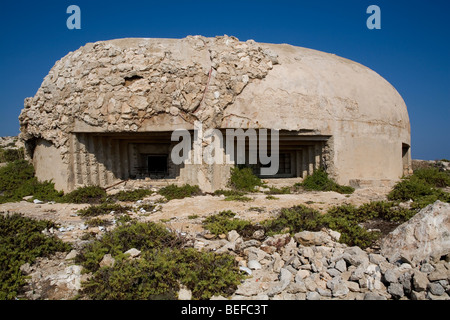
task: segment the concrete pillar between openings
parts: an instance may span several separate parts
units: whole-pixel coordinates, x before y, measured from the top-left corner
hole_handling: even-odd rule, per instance
[[[314,167],[315,170],[319,169],[321,165],[321,143],[319,142],[314,145],[314,154],[315,158]]]
[[[87,148],[88,152],[91,175],[91,184],[96,185],[100,185],[99,178],[99,173],[98,160],[96,156],[98,150],[96,144],[96,142],[97,138],[91,134],[89,135],[88,136],[88,144]]]
[[[120,149],[121,169],[121,178],[124,180],[128,178],[129,174],[129,170],[128,153],[128,143],[125,141],[121,141],[120,144]]]
[[[311,176],[314,170],[314,163],[315,159],[314,154],[314,146],[309,146],[308,149],[308,157],[309,155],[308,164],[308,174]]]
[[[75,158],[74,160],[75,155],[74,151],[75,139],[74,134],[69,134],[69,144],[68,165],[68,174],[67,181],[66,190],[73,190],[76,181],[75,178]]]
[[[98,136],[100,137],[96,137],[96,143],[98,150],[98,158],[99,180],[99,185],[102,186],[106,186],[107,184],[107,177],[105,163],[106,163],[105,150],[105,146],[104,137]]]
[[[303,179],[307,177],[308,173],[308,148],[306,147],[305,146],[302,150],[302,177]]]
[[[83,183],[82,174],[81,153],[80,147],[79,136],[78,134],[73,134],[74,146],[73,145],[74,155],[74,170],[75,184],[78,185],[82,185]]]
[[[105,164],[107,172],[107,184],[110,185],[115,181],[114,170],[114,164],[113,160],[114,155],[113,150],[113,145],[112,141],[113,141],[110,137],[106,137],[105,140],[105,155],[106,159]]]
[[[112,152],[114,160],[114,172],[116,176],[118,179],[122,179],[122,169],[120,153],[120,140],[114,139],[112,141]]]
[[[87,136],[86,134],[81,134],[79,135],[80,141],[80,148],[81,164],[82,180],[82,184],[85,185],[91,185],[92,183],[91,179],[90,164],[89,154],[87,150],[87,145],[88,141]]]
[[[298,150],[297,150],[295,154],[295,177],[301,177],[302,175],[302,171],[301,167],[302,159],[301,160],[302,152]]]

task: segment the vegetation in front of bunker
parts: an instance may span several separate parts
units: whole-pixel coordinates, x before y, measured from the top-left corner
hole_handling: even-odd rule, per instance
[[[84,284],[82,294],[92,299],[122,299],[129,300],[152,299],[176,299],[181,284],[185,286],[192,291],[193,299],[207,299],[214,295],[231,295],[244,276],[239,272],[233,256],[226,254],[217,254],[210,252],[200,252],[192,248],[185,248],[185,240],[162,225],[153,222],[139,223],[134,221],[129,224],[119,226],[105,234],[102,238],[87,245],[76,258],[76,263],[82,264],[87,271],[93,273],[92,277]],[[99,264],[105,254],[111,254],[115,261],[112,266],[100,268]],[[131,259],[123,253],[132,248],[136,248],[142,252],[138,259]]]
[[[22,288],[26,283],[26,277],[20,269],[21,265],[28,263],[32,264],[37,257],[47,257],[56,252],[68,252],[71,248],[70,244],[65,243],[53,236],[47,236],[42,233],[43,229],[58,228],[53,222],[45,220],[37,220],[28,218],[17,214],[7,215],[0,215],[0,300],[11,300],[16,298],[18,294],[22,293]]]
[[[307,176],[302,183],[297,183],[294,187],[302,187],[306,190],[311,191],[311,190],[318,191],[333,191],[344,194],[349,194],[353,193],[355,189],[350,186],[345,186],[337,184],[334,180],[330,179],[327,172],[321,168],[314,171],[312,175]]]
[[[251,168],[247,167],[241,167],[237,166],[231,168],[230,177],[228,182],[228,186],[233,190],[244,192],[254,192],[256,187],[264,185],[263,184],[262,180],[254,174]]]
[[[432,167],[427,168],[421,168],[414,171],[413,175],[405,177],[398,183],[393,188],[387,197],[389,201],[399,202],[412,200],[411,209],[420,209],[438,200],[445,202],[450,202],[450,194],[441,189],[450,186],[450,172],[446,171],[440,171],[438,168]]]
[[[262,223],[265,230],[266,234],[271,235],[283,232],[287,232],[293,234],[303,231],[319,231],[323,228],[328,228],[340,232],[341,234],[340,242],[352,246],[356,245],[365,248],[373,245],[380,235],[380,232],[372,232],[365,229],[361,224],[368,221],[377,219],[385,221],[400,223],[409,220],[415,213],[415,211],[399,208],[389,202],[379,201],[362,205],[358,207],[351,205],[344,205],[332,207],[325,214],[304,205],[300,205],[289,208],[283,208],[280,213],[276,218],[267,220]]]
[[[168,200],[178,199],[182,199],[188,197],[190,197],[203,194],[202,193],[202,192],[198,185],[194,185],[194,186],[187,184],[182,185],[184,186],[178,186],[174,184],[172,184],[162,188],[158,191],[159,194],[163,196]]]
[[[0,203],[15,202],[21,201],[25,196],[34,196],[34,197],[44,201],[53,201],[63,196],[63,193],[55,190],[54,183],[49,181],[39,182],[35,176],[34,168],[30,163],[24,160],[17,160],[7,164],[5,167],[0,168]]]

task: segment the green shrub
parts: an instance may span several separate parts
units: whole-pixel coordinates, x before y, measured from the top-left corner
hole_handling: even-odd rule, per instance
[[[233,196],[229,196],[224,199],[226,201],[235,201],[248,202],[253,201],[253,199],[249,197],[245,196],[239,196],[235,195]]]
[[[435,201],[440,200],[440,201],[450,203],[450,193],[441,191],[442,190],[435,190],[435,193],[431,195],[424,196],[417,199],[413,202],[410,204],[411,209],[415,209],[418,211],[423,208],[430,204],[434,203]]]
[[[157,300],[176,299],[180,283],[191,289],[194,299],[208,299],[214,295],[228,295],[232,294],[243,277],[238,271],[234,259],[231,255],[199,252],[193,248],[183,249],[176,249],[164,248],[157,250],[150,250],[143,253],[141,258],[136,260],[120,260],[112,267],[106,267],[98,270],[90,280],[84,284],[83,293],[96,300]]]
[[[146,212],[150,212],[154,210],[157,207],[153,204],[149,203],[145,204],[141,204],[138,208],[138,210],[144,209]]]
[[[423,197],[432,195],[436,194],[437,190],[435,190],[427,183],[425,181],[414,176],[411,176],[401,181],[394,186],[391,192],[387,196],[388,200],[398,200],[405,201],[411,199],[415,201]]]
[[[445,187],[450,186],[450,173],[445,171],[440,171],[439,169],[435,168],[423,168],[415,170],[413,176],[414,176],[431,186],[441,188]]]
[[[32,195],[36,198],[43,201],[54,201],[59,199],[62,197],[63,193],[54,189],[54,183],[47,181],[40,183],[34,175],[34,169],[31,164],[24,160],[18,160],[8,164],[7,166],[0,168],[0,203],[21,201],[23,197]]]
[[[54,186],[53,182],[46,181],[42,182],[38,182],[36,178],[34,178],[31,184],[33,188],[32,194],[35,199],[38,199],[42,201],[60,201],[65,193],[62,191],[57,191]]]
[[[217,213],[219,214],[212,215],[204,219],[203,224],[204,228],[208,230],[213,234],[217,235],[221,234],[225,234],[232,230],[236,230],[239,233],[245,229],[251,226],[251,222],[250,221],[234,218],[236,214],[230,210],[226,210],[228,211],[224,211]]]
[[[201,192],[200,188],[196,185],[193,186],[186,184],[180,187],[176,185],[172,184],[167,186],[160,189],[158,193],[163,196],[168,200],[177,199],[181,199],[197,195],[201,195],[202,192]]]
[[[105,267],[97,270],[92,278],[82,284],[83,287],[82,294],[87,295],[90,299],[99,300],[162,300],[175,299],[178,286],[178,284],[174,276],[170,271],[172,262],[163,252],[153,254],[145,252],[140,259],[131,261],[123,260],[116,261],[113,267]]]
[[[129,225],[119,226],[105,234],[100,240],[96,240],[83,249],[76,259],[76,263],[82,263],[87,270],[93,272],[93,277],[83,284],[83,289],[82,293],[92,299],[110,300],[176,299],[180,284],[184,285],[192,291],[194,299],[208,299],[213,295],[228,295],[232,294],[243,277],[238,270],[234,257],[230,255],[200,252],[192,248],[183,248],[185,241],[168,230],[162,225],[151,222],[147,223],[133,222]],[[116,261],[115,266],[99,268],[98,264],[106,253],[112,254]],[[135,248],[142,251],[140,258],[129,260],[123,253],[131,248]]]
[[[0,215],[0,300],[11,299],[15,299],[20,292],[22,287],[25,283],[25,277],[20,270],[20,266],[26,263],[33,263],[37,257],[46,257],[56,252],[65,252],[70,250],[70,245],[63,242],[55,237],[49,237],[43,234],[42,231],[51,227],[56,228],[57,226],[52,222],[44,220],[35,220],[21,216],[17,214],[11,215]]]
[[[233,167],[231,170],[231,175],[229,181],[229,187],[235,190],[247,192],[254,192],[257,186],[262,186],[263,184],[260,178],[253,174],[252,168],[245,167],[241,168],[237,167]]]
[[[91,227],[105,226],[108,226],[112,224],[111,222],[104,219],[97,218],[93,218],[88,220],[84,223],[88,226]]]
[[[271,195],[280,194],[290,194],[291,192],[291,188],[286,186],[287,187],[283,187],[279,188],[271,186],[272,187],[269,187],[270,190],[263,193]]]
[[[130,225],[124,225],[118,226],[111,232],[105,233],[102,238],[94,243],[88,245],[76,258],[76,262],[83,265],[89,271],[95,272],[99,267],[99,263],[103,257],[103,255],[108,253],[114,256],[119,256],[124,252],[132,248],[140,250],[149,250],[154,248],[169,247],[181,247],[183,241],[173,233],[168,231],[163,225],[152,223],[140,223],[132,221]]]
[[[117,218],[116,222],[120,224],[124,224],[132,220],[132,219],[129,215],[125,214],[122,215],[121,215]]]
[[[416,214],[416,210],[409,210],[405,208],[400,208],[395,206],[395,203],[391,202],[381,201],[376,201],[360,206],[357,210],[357,218],[359,222],[367,221],[373,219],[381,219],[386,221],[395,222],[403,222],[407,221],[411,218]]]
[[[279,233],[286,230],[291,234],[302,231],[307,230],[312,231],[316,231],[320,230],[320,226],[318,225],[320,214],[319,212],[313,209],[303,205],[299,205],[291,208],[283,208],[277,218],[269,220],[266,220],[263,224],[267,235],[271,235]]]
[[[15,162],[10,163],[4,167],[0,168],[0,191],[5,192],[14,191],[23,183],[34,178],[34,167],[24,160],[14,161]]]
[[[152,191],[151,191],[147,189],[135,189],[137,190],[127,191],[121,191],[112,197],[115,199],[119,201],[135,201],[140,200],[147,196],[152,194]]]
[[[409,220],[417,211],[411,210],[396,208],[394,203],[381,201],[379,202],[373,202],[357,207],[350,205],[346,205],[336,206],[329,209],[326,214],[321,214],[317,211],[308,207],[301,205],[282,209],[278,217],[270,220],[266,220],[263,224],[267,235],[271,235],[282,232],[288,232],[292,234],[302,231],[318,231],[325,227],[340,232],[341,234],[340,242],[345,243],[351,246],[355,245],[364,248],[373,244],[379,237],[381,233],[375,232],[369,232],[358,224],[370,220],[379,219],[394,222],[403,222]]]
[[[19,160],[24,160],[24,150],[23,148],[17,149],[6,149],[0,148],[0,163],[9,162],[13,162]]]
[[[333,191],[344,194],[350,194],[354,192],[354,188],[347,186],[343,186],[338,184],[328,177],[328,175],[326,171],[322,169],[319,169],[314,171],[312,175],[306,177],[302,183],[296,185],[301,185],[305,190],[328,191]]]
[[[85,187],[81,187],[65,195],[60,202],[81,204],[82,203],[95,204],[101,203],[105,201],[107,196],[106,191],[102,188],[98,186],[89,186]]]
[[[321,222],[329,228],[336,231],[340,232],[341,234],[339,241],[346,244],[350,246],[358,246],[364,249],[365,248],[373,245],[375,241],[380,237],[380,233],[376,232],[369,232],[364,228],[358,225],[357,221],[343,217],[339,216],[337,217],[332,214],[328,213],[321,218]]]
[[[410,207],[414,209],[420,209],[438,200],[446,202],[450,202],[450,194],[439,189],[450,185],[450,174],[447,172],[443,172],[436,168],[429,167],[427,168],[422,168],[415,170],[413,175],[405,178],[396,184],[388,195],[388,199],[392,201],[406,201],[410,199],[414,201]]]
[[[214,191],[214,193],[215,196],[223,195],[227,197],[232,196],[242,196],[246,194],[245,192],[234,190],[225,190],[221,189]]]
[[[83,209],[81,209],[78,211],[81,217],[89,217],[110,214],[113,210],[115,214],[128,213],[126,212],[132,209],[130,206],[123,206],[118,204],[102,203],[104,204],[96,205],[91,205],[90,207]]]

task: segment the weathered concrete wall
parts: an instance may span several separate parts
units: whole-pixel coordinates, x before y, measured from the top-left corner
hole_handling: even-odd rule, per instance
[[[33,160],[32,162],[34,166],[36,175],[41,182],[48,180],[54,182],[56,190],[66,190],[69,183],[69,174],[68,176],[69,169],[67,164],[63,163],[59,150],[50,142],[42,139],[36,140],[36,146],[34,150]]]

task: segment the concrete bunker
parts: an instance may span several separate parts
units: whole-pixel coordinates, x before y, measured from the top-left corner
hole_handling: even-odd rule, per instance
[[[217,157],[233,161],[222,163],[192,163],[174,164],[170,155],[178,143],[170,139],[174,130],[185,129],[194,137],[194,125],[197,120],[207,129],[216,129],[223,133],[228,129],[279,130],[279,169],[273,176],[264,178],[303,178],[322,166],[339,184],[369,185],[383,181],[394,181],[411,171],[410,126],[406,105],[398,92],[384,79],[374,71],[353,61],[331,54],[285,44],[258,43],[252,40],[244,42],[229,36],[211,38],[191,36],[183,39],[151,39],[131,38],[89,43],[59,60],[44,79],[35,96],[26,99],[19,119],[21,127],[20,139],[25,142],[28,159],[32,160],[39,180],[53,180],[57,189],[68,191],[83,185],[98,185],[106,187],[127,179],[149,179],[153,181],[196,184],[206,191],[224,188],[236,159],[226,152],[226,142],[218,152]],[[248,163],[259,176],[267,166],[267,162]],[[208,140],[200,143],[208,148]]]

